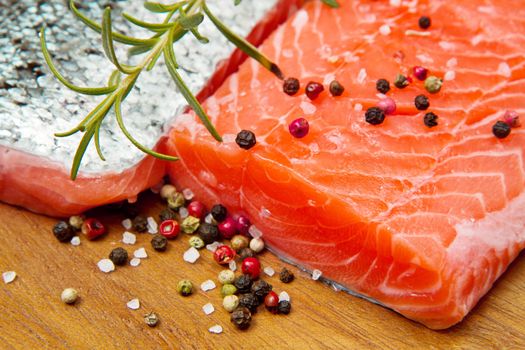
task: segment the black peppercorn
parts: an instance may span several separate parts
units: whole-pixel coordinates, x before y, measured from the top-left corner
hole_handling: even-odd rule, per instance
[[[211,212],[212,217],[218,222],[221,222],[225,220],[227,216],[227,208],[220,204],[217,204],[212,207],[210,212]]]
[[[128,253],[124,248],[118,247],[111,251],[109,255],[109,259],[116,265],[120,266],[126,264],[128,260]]]
[[[507,137],[510,133],[511,129],[510,125],[502,121],[498,121],[493,125],[492,130],[493,134],[498,138],[502,139]]]
[[[291,77],[285,80],[283,84],[283,91],[287,94],[291,96],[295,95],[298,91],[300,88],[300,84],[298,79]]]
[[[74,236],[75,235],[74,230],[67,222],[63,221],[60,221],[54,225],[53,229],[53,233],[57,240],[61,242],[69,242]]]
[[[247,293],[251,291],[252,281],[252,279],[250,275],[244,274],[235,278],[235,279],[233,283],[237,289],[239,293]]]
[[[281,314],[289,314],[291,310],[291,304],[290,302],[286,300],[283,300],[279,302],[278,307],[278,313]]]
[[[162,210],[159,215],[159,218],[161,222],[168,220],[175,220],[176,218],[176,213],[172,210],[170,208],[166,208]]]
[[[424,95],[417,95],[414,101],[415,105],[415,107],[419,110],[426,110],[429,108],[430,104],[428,99],[429,98]]]
[[[253,257],[257,254],[251,249],[246,247],[246,248],[241,249],[238,253],[239,257],[240,257],[241,261],[247,258],[248,257]]]
[[[409,81],[408,81],[407,77],[401,74],[398,74],[395,79],[394,82],[394,84],[397,88],[402,89],[403,89],[409,85]]]
[[[337,80],[333,80],[330,84],[329,86],[329,90],[332,96],[341,96],[343,93],[345,89],[344,88]]]
[[[438,120],[438,116],[432,112],[429,112],[424,115],[424,123],[428,128],[434,127],[438,125],[437,118]]]
[[[289,270],[287,268],[283,267],[279,274],[280,281],[284,283],[289,283],[293,281],[295,277],[293,273]]]
[[[214,242],[219,240],[219,231],[217,227],[217,226],[211,224],[205,223],[201,223],[198,228],[198,229],[197,233],[202,240],[207,244],[210,244]]]
[[[239,146],[240,147],[247,150],[253,147],[256,143],[256,138],[254,133],[250,131],[246,130],[242,130],[237,134],[236,138],[236,142]]]
[[[390,85],[388,80],[384,79],[378,79],[376,83],[376,88],[380,93],[385,94],[390,90]]]
[[[418,21],[419,27],[422,29],[428,29],[431,25],[431,21],[430,17],[426,16],[421,16]]]
[[[167,249],[168,242],[167,238],[161,235],[156,235],[152,238],[151,243],[152,247],[157,251],[163,252],[164,251]]]
[[[251,312],[245,307],[239,307],[233,311],[231,315],[231,322],[237,326],[237,328],[243,330],[247,329],[250,325],[251,321]]]
[[[134,230],[141,233],[146,231],[147,229],[148,224],[147,223],[147,219],[141,216],[136,216],[133,220],[132,222]]]
[[[242,306],[247,308],[252,313],[256,313],[257,309],[257,308],[261,303],[259,299],[252,293],[247,293],[239,295],[239,306]]]
[[[252,284],[251,289],[252,292],[259,300],[261,302],[263,301],[265,296],[272,290],[272,285],[268,284],[266,281],[262,280],[258,280]]]
[[[377,107],[372,107],[367,110],[365,114],[365,121],[373,125],[377,125],[382,123],[384,121],[385,117],[384,111]]]

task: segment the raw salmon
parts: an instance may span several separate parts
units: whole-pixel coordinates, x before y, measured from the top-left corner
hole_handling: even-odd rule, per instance
[[[205,104],[207,110],[226,142],[216,143],[190,113],[179,117],[170,135],[168,149],[183,160],[169,164],[170,177],[178,186],[192,188],[198,197],[209,204],[221,202],[233,210],[247,213],[263,233],[266,242],[275,253],[309,270],[319,269],[324,277],[434,329],[447,328],[462,320],[525,246],[525,130],[517,128],[504,140],[492,135],[492,126],[509,109],[525,114],[525,4],[522,0],[494,1],[392,1],[340,0],[341,9],[331,9],[317,1],[309,2],[265,41],[261,49],[288,75],[300,79],[303,89],[308,80],[327,84],[335,78],[347,88],[341,97],[332,97],[326,90],[312,102],[301,91],[294,97],[282,93],[282,83],[252,60],[244,63]],[[374,88],[379,78],[390,79],[392,90],[386,94],[397,102],[397,112],[375,127],[365,122],[365,110],[384,98]],[[410,75],[414,66],[425,66],[430,74],[445,79],[440,93],[429,94],[417,78],[404,89],[395,88],[392,83],[398,73]],[[310,133],[300,140],[290,136],[287,124],[301,116],[310,121]],[[235,144],[235,135],[242,129],[254,131],[258,143],[248,151]],[[429,96],[430,109],[424,113],[414,108],[414,98],[421,93]],[[425,127],[422,116],[430,110],[439,116],[437,127]],[[418,28],[418,18],[423,15],[431,17],[431,27],[425,30]]]

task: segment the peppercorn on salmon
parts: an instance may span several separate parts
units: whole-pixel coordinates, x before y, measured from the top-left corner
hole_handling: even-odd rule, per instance
[[[167,150],[183,159],[167,166],[172,179],[178,186],[192,188],[200,200],[245,212],[260,229],[269,248],[281,256],[310,270],[317,269],[328,279],[434,329],[447,328],[462,320],[525,246],[525,129],[514,127],[506,138],[496,138],[491,128],[509,110],[524,114],[525,70],[525,4],[521,1],[388,1],[340,0],[341,9],[331,9],[318,2],[310,2],[271,35],[261,48],[290,77],[298,78],[302,87],[294,97],[283,93],[282,83],[252,60],[244,63],[204,105],[225,141],[221,144],[212,139],[191,113],[179,116],[168,141]],[[365,121],[365,112],[385,97],[376,91],[376,80],[389,79],[391,90],[385,94],[396,103],[396,111],[373,125]],[[325,87],[336,78],[345,88],[343,95],[335,98],[326,89],[313,101],[305,96],[304,86],[310,81],[323,83]],[[438,93],[435,85],[431,93],[412,74],[414,66],[421,66],[443,83]],[[302,116],[309,121],[309,134],[297,139],[288,130],[289,123]],[[245,128],[256,136],[256,145],[246,151],[235,144],[236,134]],[[429,107],[424,112],[415,108],[414,98],[422,93],[428,97]],[[408,85],[401,90],[392,84],[399,73],[405,76]],[[425,14],[431,21],[430,27],[422,30],[417,21]],[[425,118],[426,112],[438,116]]]

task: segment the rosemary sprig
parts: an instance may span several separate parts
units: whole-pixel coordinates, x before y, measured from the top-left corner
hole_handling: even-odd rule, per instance
[[[54,134],[58,137],[67,137],[79,132],[84,133],[75,154],[70,175],[73,180],[77,177],[82,159],[93,137],[98,156],[105,161],[100,144],[100,128],[104,119],[113,107],[119,128],[132,144],[145,153],[161,159],[173,161],[178,159],[177,157],[161,154],[140,144],[128,131],[123,120],[121,105],[135,84],[144,69],[149,70],[153,69],[160,56],[163,56],[169,73],[181,93],[212,136],[221,143],[222,139],[199,102],[184,82],[179,72],[173,44],[189,33],[195,36],[204,45],[210,41],[199,33],[198,28],[206,16],[227,39],[282,80],[284,76],[279,67],[265,56],[247,41],[233,32],[212,13],[204,0],[187,0],[177,1],[171,4],[162,4],[148,1],[144,3],[145,8],[152,12],[165,14],[164,22],[160,23],[145,22],[125,13],[122,16],[133,25],[147,29],[154,34],[146,39],[133,37],[114,32],[112,28],[111,9],[106,7],[100,24],[81,13],[76,6],[74,0],[69,0],[69,6],[74,15],[88,27],[101,34],[104,52],[115,68],[108,80],[108,85],[101,87],[82,87],[74,85],[61,75],[55,66],[46,45],[45,24],[42,28],[40,37],[43,56],[53,75],[63,84],[70,89],[81,94],[96,96],[106,96],[77,126],[68,131]],[[114,48],[114,41],[131,47],[127,50],[130,55],[146,54],[142,61],[136,65],[129,65],[120,62]],[[321,0],[330,7],[338,7],[337,0]],[[236,6],[242,0],[234,0]]]

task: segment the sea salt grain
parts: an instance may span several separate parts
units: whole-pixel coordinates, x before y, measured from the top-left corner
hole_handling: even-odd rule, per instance
[[[126,304],[129,309],[136,310],[140,308],[140,303],[139,299],[135,298],[127,302],[127,304]]]
[[[70,243],[74,246],[79,246],[81,242],[79,237],[78,236],[74,236],[71,240]]]
[[[213,243],[206,245],[206,249],[212,252],[215,252],[218,247],[222,245],[222,243],[218,242],[213,242]]]
[[[364,83],[366,78],[367,78],[367,72],[365,68],[361,68],[361,69],[358,74],[357,78],[357,82],[360,84],[362,84]]]
[[[194,263],[200,258],[200,254],[199,252],[196,248],[192,247],[190,247],[183,255],[183,260],[190,263]]]
[[[290,301],[290,297],[288,293],[286,291],[282,291],[279,295],[279,301]]]
[[[182,207],[180,208],[179,209],[179,215],[181,219],[184,219],[189,216],[189,212],[187,208],[183,207]]]
[[[210,212],[205,218],[205,222],[209,224],[217,224],[217,222],[216,222]]]
[[[136,243],[136,235],[127,231],[123,233],[123,237],[122,242],[125,244],[132,245]]]
[[[193,199],[194,197],[194,193],[190,190],[192,189],[185,189],[181,191],[183,192],[182,193],[184,198],[189,201]]]
[[[203,312],[207,315],[209,315],[215,311],[214,306],[210,303],[206,303],[202,308]]]
[[[456,74],[455,71],[447,71],[444,76],[444,80],[446,81],[450,81],[455,79]]]
[[[147,227],[148,233],[153,234],[159,233],[158,232],[158,225],[154,218],[152,217],[148,217],[147,220]]]
[[[211,290],[215,289],[216,287],[215,283],[211,280],[207,280],[201,284],[201,290],[205,292]]]
[[[16,279],[17,275],[15,271],[7,271],[2,273],[2,277],[5,284],[8,284],[12,282]]]
[[[322,273],[320,270],[319,270],[316,269],[312,271],[312,278],[313,280],[317,280],[321,277]]]
[[[133,258],[130,260],[130,264],[132,267],[136,267],[140,265],[141,261],[141,260],[137,258]]]
[[[255,225],[251,225],[248,231],[250,235],[254,238],[260,238],[264,235],[263,234]]]
[[[143,259],[148,257],[146,250],[142,247],[134,251],[134,257],[139,259]]]
[[[235,271],[237,270],[237,266],[235,261],[233,260],[229,262],[229,268],[231,271]]]
[[[123,220],[121,224],[122,224],[122,225],[126,230],[130,230],[132,227],[132,220],[128,218],[124,220]]]
[[[265,274],[271,277],[275,274],[275,270],[271,267],[265,267],[263,270]]]
[[[97,264],[100,270],[105,273],[109,273],[115,270],[115,266],[113,262],[109,259],[101,259]]]
[[[391,32],[390,26],[389,26],[386,24],[382,25],[379,29],[379,31],[382,35],[386,36],[390,34]]]
[[[210,333],[219,334],[223,332],[223,328],[219,325],[215,325],[213,326],[208,329]]]
[[[508,64],[504,62],[503,62],[499,64],[498,69],[498,74],[508,78],[509,77],[511,76],[511,70]]]

